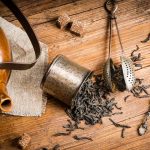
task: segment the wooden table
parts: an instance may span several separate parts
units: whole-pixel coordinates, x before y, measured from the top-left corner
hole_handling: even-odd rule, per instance
[[[12,144],[12,140],[19,136],[25,132],[30,134],[32,138],[32,142],[28,149],[33,150],[43,147],[47,147],[51,148],[58,143],[61,145],[61,149],[66,149],[77,150],[81,149],[86,150],[106,150],[110,149],[121,150],[127,149],[138,150],[150,150],[150,130],[145,136],[138,136],[137,132],[137,128],[141,122],[149,106],[149,99],[140,100],[131,96],[125,104],[123,98],[129,93],[127,92],[121,93],[116,91],[115,96],[119,105],[122,107],[123,115],[117,115],[112,117],[115,121],[132,126],[132,128],[126,130],[124,139],[120,137],[120,133],[121,129],[114,127],[108,119],[108,118],[103,119],[103,124],[89,127],[88,125],[84,131],[75,131],[71,136],[59,137],[52,137],[52,135],[58,131],[64,130],[61,126],[67,123],[67,117],[64,111],[66,106],[54,98],[50,97],[47,106],[46,113],[41,116],[43,117],[17,117],[0,115],[0,138],[1,150],[16,150],[17,148]],[[86,67],[99,73],[101,71],[108,54],[106,32],[106,19],[107,15],[103,7],[104,0],[36,0],[15,0],[16,3],[27,17],[34,29],[40,41],[46,43],[49,47],[49,58],[50,62],[57,54],[62,54],[67,56],[76,62]],[[148,33],[150,32],[150,0],[119,0],[119,8],[117,13],[118,17],[119,26],[124,47],[126,51],[126,55],[129,56],[132,50],[136,48],[136,44],[140,47],[140,51],[145,59],[142,61],[143,69],[136,71],[136,76],[145,79],[145,83],[150,83],[150,42],[142,43],[140,41],[146,38]],[[83,38],[75,36],[68,31],[60,30],[55,25],[56,18],[63,12],[68,13],[72,19],[76,19],[84,23],[85,23],[85,34]],[[18,22],[9,10],[7,9],[0,3],[0,15],[15,25],[20,26]],[[113,46],[112,57],[116,63],[119,63],[120,48],[116,34],[116,30],[113,33]],[[76,134],[90,136],[93,138],[93,142],[85,141],[76,141],[71,137]]]

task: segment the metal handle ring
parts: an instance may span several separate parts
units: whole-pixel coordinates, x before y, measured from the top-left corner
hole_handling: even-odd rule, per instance
[[[107,0],[105,3],[104,8],[105,6],[105,10],[109,13],[108,14],[114,15],[118,8],[118,5],[116,4],[114,0]],[[112,9],[109,9],[108,6],[110,4],[112,4]]]

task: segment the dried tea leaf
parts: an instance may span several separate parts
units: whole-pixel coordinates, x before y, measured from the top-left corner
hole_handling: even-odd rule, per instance
[[[59,132],[53,135],[54,136],[66,136],[71,134],[71,131],[67,132]]]
[[[138,51],[139,50],[139,46],[137,45],[136,44],[136,49],[131,52],[131,57],[134,56],[134,52]]]
[[[113,124],[116,128],[117,127],[122,128],[121,133],[121,137],[124,138],[124,133],[125,129],[130,128],[132,128],[130,126],[117,123],[110,118],[109,119]]]
[[[89,137],[87,137],[83,136],[85,137],[81,136],[75,135],[72,137],[76,140],[88,140],[93,141],[93,139]]]
[[[124,133],[125,132],[125,128],[122,128],[121,135],[122,138],[125,138]]]
[[[124,125],[117,123],[110,118],[109,119],[113,124],[115,127],[128,128],[132,128],[130,126],[126,125]]]
[[[114,112],[116,113],[112,113],[112,115],[116,115],[123,114],[123,112]]]
[[[60,150],[60,146],[61,145],[57,144],[51,149],[54,150]]]
[[[145,43],[149,41],[150,39],[150,33],[149,33],[146,38],[142,41],[141,42],[141,43]]]
[[[112,112],[114,108],[117,103],[115,103],[115,99],[113,98],[108,98],[110,91],[106,88],[105,83],[102,77],[102,75],[92,75],[90,78],[85,81],[80,89],[77,94],[76,97],[72,100],[71,109],[67,111],[67,115],[69,112],[69,116],[75,121],[84,120],[85,122],[85,124],[89,124],[93,125],[97,123],[101,123],[102,122],[101,119],[106,116],[112,115]]]
[[[131,95],[128,95],[125,97],[124,98],[125,103],[127,100]]]

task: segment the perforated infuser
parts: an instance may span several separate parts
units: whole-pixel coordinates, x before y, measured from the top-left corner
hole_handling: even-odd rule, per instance
[[[109,39],[109,55],[104,67],[104,71],[103,73],[106,84],[110,89],[112,92],[113,90],[113,89],[112,74],[115,70],[113,69],[114,67],[112,59],[110,57],[111,48],[112,32],[112,20],[114,20],[117,32],[117,37],[118,35],[119,42],[121,49],[121,57],[120,55],[122,69],[123,73],[124,80],[126,85],[126,89],[130,91],[133,87],[135,83],[135,76],[133,64],[130,58],[125,57],[123,46],[121,40],[120,34],[117,22],[117,17],[116,19],[115,13],[118,7],[118,6],[115,1],[116,0],[107,0],[105,3],[105,8],[108,14],[109,20],[109,28],[110,32]],[[111,5],[111,9],[110,7]]]

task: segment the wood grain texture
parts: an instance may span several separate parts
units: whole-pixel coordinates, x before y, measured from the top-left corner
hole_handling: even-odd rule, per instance
[[[129,149],[136,150],[150,150],[150,131],[143,137],[138,136],[136,130],[149,106],[149,99],[140,100],[131,96],[126,103],[122,99],[129,93],[127,92],[122,93],[117,92],[113,95],[115,96],[119,106],[122,106],[124,114],[115,116],[112,118],[118,122],[130,125],[132,128],[125,131],[125,139],[120,138],[120,129],[113,126],[107,118],[103,118],[103,125],[97,125],[90,127],[87,125],[85,131],[76,131],[69,136],[63,137],[52,137],[52,135],[58,131],[63,131],[62,125],[67,124],[67,117],[64,111],[65,105],[51,97],[49,97],[46,113],[41,117],[16,117],[0,115],[0,149],[5,150],[16,150],[11,141],[23,133],[26,132],[30,134],[32,138],[32,142],[28,149],[33,150],[39,149],[41,147],[47,147],[52,148],[55,144],[60,143],[62,149],[77,150],[81,149],[86,150],[125,150]],[[67,56],[74,61],[86,67],[99,73],[102,69],[104,62],[107,58],[108,50],[107,31],[106,33],[107,25],[107,15],[103,7],[104,0],[46,0],[21,0],[23,1],[14,0],[28,18],[36,33],[39,38],[39,40],[45,43],[49,46],[49,61],[51,62],[56,55],[61,53]],[[136,48],[136,43],[140,48],[139,53],[140,51],[145,59],[142,60],[143,68],[144,69],[136,71],[136,77],[145,78],[145,83],[150,84],[150,42],[143,44],[140,41],[144,39],[150,31],[150,0],[119,0],[119,8],[117,12],[119,25],[121,36],[126,53],[126,56],[129,56],[132,50]],[[85,24],[85,34],[83,38],[77,37],[68,31],[60,30],[55,26],[55,19],[63,12],[68,13],[72,19],[76,19],[79,20]],[[113,46],[112,57],[116,63],[120,63],[120,49],[116,33],[114,30],[113,35]],[[0,3],[0,14],[9,21],[18,26],[20,25],[11,12]],[[71,137],[76,134],[92,136],[94,142],[84,141],[76,141]]]

